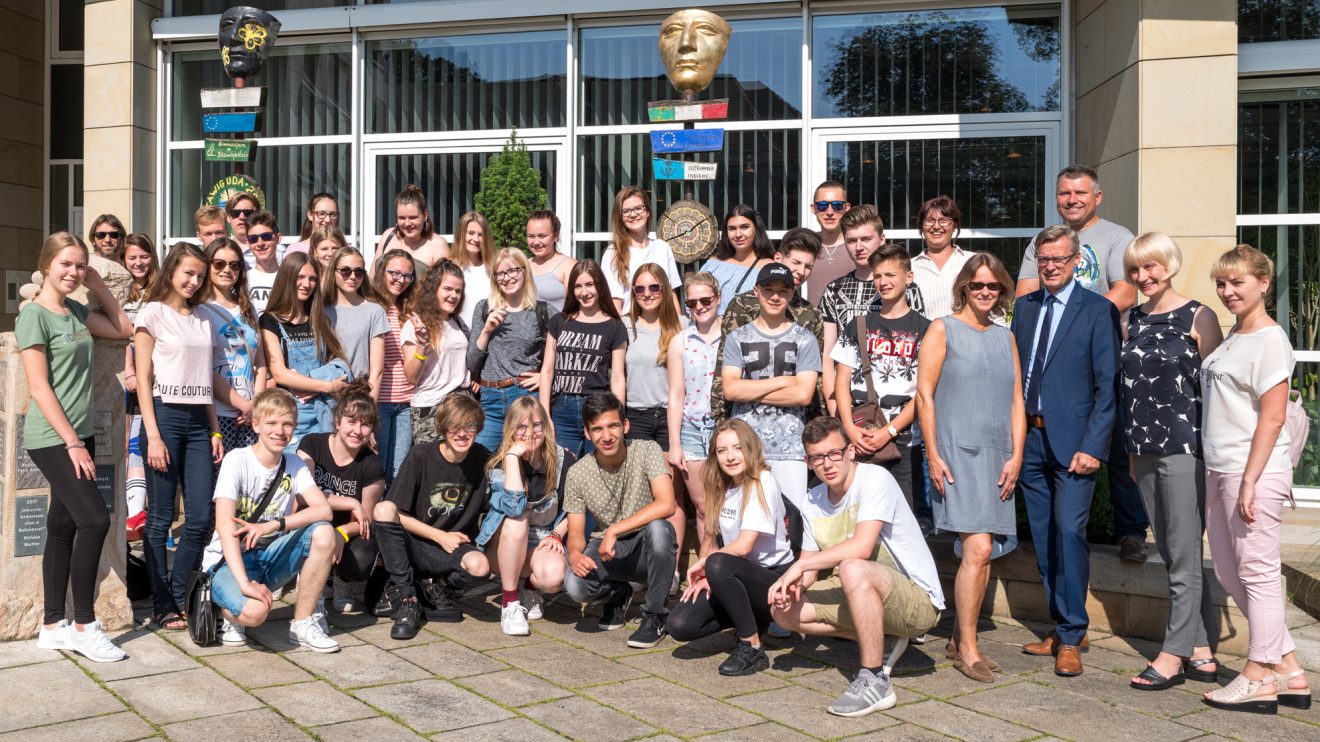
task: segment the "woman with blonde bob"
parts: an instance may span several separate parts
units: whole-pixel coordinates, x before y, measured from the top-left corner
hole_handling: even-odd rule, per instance
[[[677,641],[691,641],[726,628],[734,627],[738,642],[729,658],[719,666],[719,674],[731,676],[748,675],[768,668],[769,663],[759,637],[771,625],[768,591],[794,560],[785,527],[785,505],[777,483],[763,457],[760,440],[755,431],[742,419],[729,419],[717,426],[704,469],[706,499],[704,536],[700,559],[687,570],[688,587],[669,615],[667,629]]]
[[[961,544],[961,562],[954,582],[957,620],[945,654],[968,679],[992,683],[999,664],[981,654],[977,639],[977,623],[989,576],[992,555],[1006,553],[1017,532],[1013,494],[1022,466],[1027,429],[1022,389],[1022,375],[1013,333],[993,321],[1012,308],[1014,285],[1002,263],[990,253],[979,252],[972,255],[957,275],[952,289],[954,313],[933,322],[923,337],[919,353],[917,407],[929,468],[936,528],[957,534]],[[963,455],[968,450],[980,452],[974,456]]]
[[[499,252],[493,264],[491,298],[477,302],[474,310],[467,356],[469,369],[481,388],[480,401],[486,419],[476,442],[492,450],[499,444],[503,430],[505,411],[513,400],[537,392],[541,378],[540,374],[551,307],[537,298],[535,284],[531,281],[529,261],[521,249],[505,248]]]
[[[485,549],[493,572],[499,573],[502,592],[501,628],[507,635],[522,636],[530,634],[527,621],[543,618],[543,594],[561,591],[567,564],[564,545],[567,523],[562,506],[566,473],[577,457],[556,443],[550,433],[548,416],[536,397],[528,396],[515,399],[509,406],[501,444],[487,465],[490,498],[489,509],[476,540],[477,546]]]
[[[1176,292],[1170,284],[1183,262],[1178,245],[1164,233],[1147,232],[1134,239],[1123,254],[1127,279],[1147,301],[1127,311],[1121,357],[1125,413],[1123,434],[1133,479],[1137,483],[1158,550],[1169,574],[1170,611],[1161,653],[1129,683],[1135,690],[1160,691],[1190,680],[1215,682],[1218,667],[1209,647],[1207,626],[1214,625],[1210,591],[1202,589],[1203,537],[1205,526],[1205,479],[1201,434],[1201,363],[1223,340],[1216,314],[1209,308]]]
[[[1247,663],[1228,685],[1203,694],[1206,703],[1220,709],[1275,714],[1279,705],[1308,709],[1311,701],[1308,680],[1296,657],[1296,647],[1285,622],[1285,602],[1280,580],[1280,521],[1285,502],[1292,502],[1291,435],[1284,425],[1295,358],[1286,332],[1271,317],[1265,304],[1273,284],[1274,264],[1265,254],[1249,245],[1240,245],[1221,256],[1211,272],[1218,298],[1237,319],[1225,341],[1202,361],[1202,439],[1206,477],[1206,524],[1216,577],[1247,618],[1249,635]]]

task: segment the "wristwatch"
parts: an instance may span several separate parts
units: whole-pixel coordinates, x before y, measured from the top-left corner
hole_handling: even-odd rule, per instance
[[[896,440],[899,434],[899,432],[891,423],[885,428],[892,439]]]

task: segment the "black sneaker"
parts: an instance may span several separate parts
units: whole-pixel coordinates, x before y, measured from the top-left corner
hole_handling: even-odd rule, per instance
[[[656,646],[663,638],[666,632],[665,617],[653,614],[644,613],[639,628],[629,638],[627,645],[632,648],[650,648]]]
[[[439,585],[432,581],[427,581],[419,585],[419,597],[431,618],[437,621],[449,623],[462,621],[464,615],[454,599],[455,592],[446,586]]]
[[[718,668],[720,674],[726,676],[744,676],[768,669],[769,665],[768,657],[762,647],[754,647],[747,642],[739,641],[728,658]]]
[[[394,617],[394,622],[390,633],[391,639],[405,641],[414,638],[418,633],[421,627],[427,621],[425,613],[422,611],[416,596],[402,600],[399,604]]]
[[[374,605],[372,612],[377,617],[392,617],[399,606],[401,601],[399,597],[398,587],[392,583],[387,586]]]
[[[630,586],[626,584],[615,588],[618,592],[616,596],[604,604],[601,617],[598,624],[600,630],[605,631],[615,630],[622,627],[626,624],[626,616],[633,597],[633,592]]]

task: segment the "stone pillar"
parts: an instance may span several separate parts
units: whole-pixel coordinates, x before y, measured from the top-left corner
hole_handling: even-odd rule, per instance
[[[1139,234],[1146,231],[1165,231],[1179,243],[1184,255],[1183,269],[1174,282],[1177,289],[1219,311],[1222,320],[1230,319],[1216,298],[1207,272],[1219,254],[1236,244],[1237,46],[1236,3],[1232,0],[1074,0],[1075,42],[1073,60],[1076,95],[1076,161],[1097,167],[1105,194],[1101,214]]]

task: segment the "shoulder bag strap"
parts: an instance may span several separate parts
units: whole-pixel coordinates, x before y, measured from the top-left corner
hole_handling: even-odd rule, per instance
[[[279,464],[275,476],[268,485],[261,499],[253,510],[243,519],[251,522],[255,522],[251,519],[261,516],[260,515],[269,504],[284,475],[286,462],[285,456],[281,454]]]
[[[866,316],[864,312],[857,317],[857,336],[863,376],[865,380],[867,392],[867,402],[877,404],[877,396],[874,390],[868,340],[867,334]]]
[[[741,277],[734,291],[735,295],[739,294],[748,277],[756,266],[758,260],[754,260],[752,264],[747,268]]]

